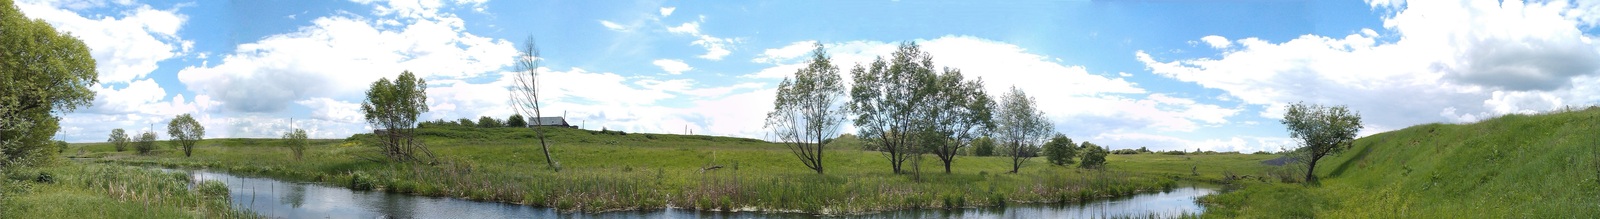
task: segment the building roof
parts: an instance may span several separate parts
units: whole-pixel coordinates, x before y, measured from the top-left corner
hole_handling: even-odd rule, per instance
[[[529,126],[569,126],[569,124],[565,121],[563,117],[538,117],[529,120]]]

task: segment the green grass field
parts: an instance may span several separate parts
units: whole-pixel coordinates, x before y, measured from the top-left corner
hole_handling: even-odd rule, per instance
[[[1600,107],[1585,110],[1537,115],[1509,115],[1472,124],[1426,124],[1358,139],[1350,150],[1327,159],[1315,172],[1323,179],[1321,185],[1306,186],[1298,184],[1251,183],[1245,189],[1204,198],[1209,207],[1206,217],[1291,218],[1327,217],[1336,218],[1592,218],[1600,215],[1600,131]]]
[[[661,208],[667,205],[704,210],[754,210],[844,214],[898,209],[988,206],[1022,202],[1079,202],[1170,188],[1181,182],[1222,182],[1224,173],[1263,173],[1268,167],[1259,163],[1274,155],[1110,155],[1107,172],[1048,165],[1042,157],[1031,160],[1020,174],[1009,174],[1009,160],[1001,157],[957,157],[952,174],[945,174],[932,154],[922,160],[920,182],[911,174],[892,174],[886,159],[880,153],[848,148],[831,148],[825,155],[826,174],[818,175],[806,168],[782,145],[751,139],[685,135],[604,133],[573,129],[551,129],[552,153],[564,168],[558,173],[547,168],[530,130],[506,128],[429,127],[418,131],[442,162],[437,165],[396,164],[363,160],[359,156],[372,154],[371,147],[360,144],[361,135],[345,140],[316,140],[304,159],[296,161],[277,139],[220,139],[203,141],[191,158],[167,146],[148,156],[116,151],[104,143],[74,145],[83,153],[67,153],[108,162],[219,169],[238,174],[252,174],[357,187],[368,185],[390,192],[508,202],[586,212]],[[715,170],[701,172],[705,166],[724,166]]]

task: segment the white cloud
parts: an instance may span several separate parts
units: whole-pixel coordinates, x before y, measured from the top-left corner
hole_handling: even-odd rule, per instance
[[[752,60],[752,62],[759,63],[763,63],[776,64],[783,61],[787,61],[802,57],[806,57],[814,48],[815,41],[799,41],[779,48],[767,49]]]
[[[1586,12],[1575,9],[1595,7],[1591,5],[1569,5],[1564,1],[1544,3],[1427,1],[1417,2],[1374,2],[1374,7],[1385,7],[1394,10],[1384,20],[1384,27],[1400,35],[1392,37],[1379,36],[1377,31],[1365,29],[1341,38],[1307,35],[1280,44],[1253,38],[1239,39],[1233,50],[1222,52],[1220,58],[1209,58],[1157,61],[1152,54],[1140,51],[1134,55],[1155,74],[1220,90],[1246,104],[1264,106],[1261,116],[1276,119],[1285,104],[1300,101],[1312,103],[1348,105],[1371,123],[1363,133],[1375,133],[1422,123],[1444,121],[1469,122],[1504,114],[1545,111],[1568,105],[1589,105],[1600,99],[1591,94],[1600,88],[1594,73],[1600,66],[1593,36],[1582,33],[1579,28],[1595,26],[1594,21],[1581,19]],[[1379,42],[1379,39],[1398,39],[1392,42]]]
[[[393,78],[406,69],[423,78],[468,78],[487,75],[510,65],[516,53],[512,43],[465,33],[458,18],[446,14],[436,19],[414,19],[403,26],[384,27],[369,19],[340,16],[318,18],[296,32],[269,36],[259,41],[238,45],[234,53],[226,55],[218,65],[189,67],[178,72],[179,79],[197,93],[208,94],[222,99],[228,109],[240,112],[278,112],[291,102],[318,97],[341,99],[359,98],[371,82],[381,78]]]
[[[176,35],[188,17],[177,13],[176,9],[170,10],[159,10],[143,5],[123,10],[120,17],[109,16],[98,18],[87,18],[75,12],[58,7],[81,8],[91,8],[107,6],[106,2],[43,2],[21,1],[16,6],[29,17],[42,19],[54,26],[58,32],[67,32],[83,41],[90,49],[91,56],[95,58],[99,79],[103,83],[127,83],[145,76],[156,69],[159,62],[178,56],[188,50],[181,46],[187,42]],[[118,2],[119,5],[128,5],[132,2]]]
[[[668,73],[673,75],[677,75],[682,73],[693,69],[692,67],[680,60],[672,59],[660,59],[652,61],[652,63],[660,68],[664,71]]]
[[[599,20],[600,24],[608,29],[615,31],[618,31],[625,32],[629,30],[625,27],[621,25],[611,21],[603,20]]]
[[[702,33],[700,29],[700,22],[704,20],[704,16],[701,16],[701,21],[687,22],[675,27],[669,27],[667,30],[672,33],[685,34],[698,38],[690,43],[693,45],[698,45],[707,49],[707,53],[697,57],[710,60],[720,60],[732,52],[728,49],[733,44],[739,43],[741,40],[737,38],[721,38]]]
[[[659,11],[660,11],[661,18],[662,17],[666,17],[671,15],[676,9],[675,7],[661,7]]]
[[[1201,40],[1213,48],[1218,49],[1225,49],[1231,46],[1231,42],[1224,37],[1214,35],[1210,35],[1201,38]]]

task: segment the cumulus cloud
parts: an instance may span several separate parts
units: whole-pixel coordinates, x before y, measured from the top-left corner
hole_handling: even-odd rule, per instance
[[[1232,44],[1229,40],[1224,37],[1214,35],[1210,35],[1201,38],[1201,41],[1206,43],[1211,47],[1217,49],[1224,49],[1228,48]]]
[[[675,7],[661,7],[659,10],[661,17],[666,17],[671,15],[676,9]]]
[[[1239,39],[1233,50],[1223,51],[1219,57],[1157,61],[1154,54],[1138,51],[1134,56],[1155,74],[1223,91],[1245,103],[1265,107],[1260,116],[1274,119],[1281,115],[1283,105],[1294,102],[1348,105],[1362,114],[1371,125],[1362,132],[1369,134],[1422,123],[1443,121],[1470,122],[1503,114],[1545,111],[1568,105],[1588,105],[1597,100],[1592,94],[1600,84],[1594,77],[1600,58],[1590,36],[1578,29],[1593,26],[1595,21],[1581,19],[1591,13],[1579,9],[1595,7],[1584,2],[1569,4],[1565,1],[1526,3],[1518,1],[1492,2],[1426,1],[1398,2],[1372,1],[1374,7],[1390,9],[1383,26],[1399,36],[1383,37],[1376,31],[1364,29],[1342,37],[1306,35],[1284,42],[1275,43],[1253,38]],[[1391,42],[1382,42],[1378,39],[1398,39]]]
[[[699,21],[689,22],[676,26],[667,28],[670,33],[685,34],[696,38],[696,40],[691,42],[691,45],[696,45],[704,47],[708,52],[697,57],[709,60],[720,60],[731,53],[730,48],[733,44],[740,42],[740,39],[734,38],[722,38],[702,33],[700,29],[700,22],[704,21],[704,15]]]
[[[677,75],[682,73],[693,69],[692,67],[680,60],[672,59],[659,59],[652,62],[655,65],[659,67],[664,71],[668,73],[673,75]]]
[[[382,78],[393,78],[403,71],[410,71],[422,78],[467,78],[488,75],[511,64],[516,54],[513,44],[507,41],[477,36],[464,31],[461,20],[448,15],[434,19],[416,19],[402,26],[390,28],[380,24],[378,20],[336,15],[314,19],[311,26],[303,27],[297,32],[269,36],[259,41],[238,45],[234,53],[226,55],[216,66],[192,66],[178,72],[179,79],[196,92],[219,97],[228,109],[240,112],[275,112],[283,110],[290,103],[315,97],[343,99],[360,97],[372,81]]]
[[[133,8],[124,10],[120,16],[108,16],[97,18],[89,18],[66,8],[84,9],[109,6],[105,1],[70,2],[48,2],[22,1],[15,4],[27,17],[45,20],[61,32],[67,32],[83,41],[90,49],[91,56],[96,59],[96,69],[100,73],[98,79],[103,83],[127,83],[139,78],[143,78],[158,67],[157,63],[178,56],[187,51],[186,41],[177,36],[187,16],[178,13],[176,9],[168,10],[158,10],[147,5],[131,6],[131,2],[118,2],[117,5],[126,5]]]

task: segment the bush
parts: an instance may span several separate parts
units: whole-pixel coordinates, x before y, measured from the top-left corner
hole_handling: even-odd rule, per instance
[[[972,144],[974,149],[974,156],[994,156],[995,154],[996,145],[992,138],[986,137],[980,137],[980,138],[973,140]]]
[[[350,174],[349,188],[353,190],[360,191],[365,191],[374,189],[374,182],[376,179],[361,172],[357,172]]]
[[[156,134],[152,132],[146,132],[141,134],[139,138],[135,144],[135,149],[141,154],[149,154],[155,149],[156,145],[155,143],[156,139]]]
[[[1081,168],[1100,168],[1104,166],[1105,162],[1105,156],[1109,153],[1104,149],[1091,143],[1085,142],[1080,165]]]
[[[216,198],[224,198],[228,197],[229,190],[226,185],[222,182],[213,180],[207,180],[198,184],[196,187],[198,191],[203,197]]]
[[[1074,163],[1074,158],[1077,152],[1076,148],[1071,139],[1061,134],[1056,134],[1044,147],[1045,153],[1048,161],[1054,165],[1063,166],[1069,165]]]

